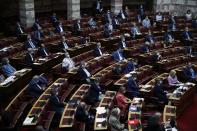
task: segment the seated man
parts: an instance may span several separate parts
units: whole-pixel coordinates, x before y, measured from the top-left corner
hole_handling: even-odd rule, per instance
[[[131,33],[134,39],[137,35],[138,36],[142,34],[141,33],[135,22],[134,21],[133,26],[131,29]]]
[[[109,123],[111,130],[112,131],[128,131],[128,130],[124,128],[126,128],[125,125],[120,123],[120,119],[121,111],[119,108],[113,108],[109,117]]]
[[[63,70],[67,71],[71,69],[75,68],[75,64],[73,60],[72,60],[67,52],[65,53],[65,57],[62,62],[62,66]]]
[[[152,27],[151,26],[151,23],[149,18],[148,17],[147,15],[144,20],[142,22],[143,27],[148,28]]]
[[[121,61],[126,60],[123,55],[122,49],[119,48],[118,50],[112,53],[112,58],[116,61]]]
[[[16,71],[16,69],[10,65],[9,60],[8,58],[3,58],[2,60],[2,64],[1,69],[4,75],[7,77],[14,75],[14,74]]]
[[[159,78],[158,77],[155,81],[155,85],[153,91],[154,96],[155,96],[160,100],[158,101],[165,103],[163,104],[168,104],[168,101],[167,94],[163,89],[163,83],[162,85],[163,81]]]
[[[151,30],[149,30],[147,35],[145,37],[145,41],[148,41],[151,45],[155,44],[155,40],[153,34],[152,36]]]
[[[40,24],[38,19],[36,19],[35,24],[34,22],[32,29],[33,27],[34,31],[41,30],[42,28]]]
[[[32,33],[32,37],[33,41],[37,41],[35,42],[40,43],[41,39],[44,37],[40,30],[39,29],[33,32]]]
[[[102,5],[102,1],[101,0],[97,0],[96,3],[96,13],[99,14],[101,13],[103,9]]]
[[[124,95],[126,91],[125,88],[126,87],[121,86],[123,87],[120,87],[118,92],[117,93],[115,97],[117,104],[118,107],[121,111],[121,116],[124,116],[125,112],[128,107],[128,104],[132,101],[126,97],[124,96],[126,95]]]
[[[187,51],[188,55],[192,56],[192,51],[193,37],[191,32],[189,32],[189,28],[187,27],[185,27],[185,30],[182,35],[183,37],[184,46],[186,46]]]
[[[127,85],[127,91],[129,92],[129,96],[134,97],[138,97],[140,93],[139,92],[139,88],[136,82],[137,77],[135,77],[137,76],[133,74],[132,76],[128,78]]]
[[[24,46],[25,46],[26,49],[30,48],[35,49],[37,48],[37,43],[36,42],[32,40],[30,35],[27,36],[27,41],[26,41]]]
[[[111,14],[110,10],[107,10],[106,14],[104,15],[104,19],[106,23],[110,23],[109,22],[112,18],[112,12]]]
[[[55,32],[60,34],[64,34],[64,30],[61,22],[59,22],[56,27],[55,30]]]
[[[83,61],[81,61],[79,68],[77,72],[77,78],[78,76],[81,80],[85,81],[83,80],[88,81],[91,76],[90,72],[86,69],[86,63]]]
[[[75,115],[76,120],[79,122],[84,122],[88,125],[93,123],[94,121],[94,116],[87,111],[86,108],[86,104],[84,102],[80,102],[77,108]]]
[[[48,85],[48,82],[46,78],[42,76],[36,76],[38,75],[34,76],[30,82],[29,83],[27,89],[28,87],[28,93],[32,96],[38,98],[44,91]]]
[[[103,91],[100,86],[99,83],[100,85],[99,80],[101,79],[98,78],[94,78],[96,79],[91,80],[90,85],[91,83],[91,87],[90,87],[86,96],[86,99],[87,103],[93,105],[97,102],[101,100],[101,96],[103,95],[101,95]]]
[[[121,36],[121,41],[119,43],[119,48],[124,49],[127,47],[126,44],[125,37],[123,33]]]
[[[172,45],[173,41],[174,43],[174,38],[170,30],[168,29],[164,36],[165,46],[169,46]]]
[[[157,27],[159,27],[160,29],[163,19],[163,17],[161,13],[159,13],[161,12],[157,13],[155,20],[156,20]]]
[[[39,55],[44,58],[49,56],[49,53],[44,44],[41,44],[41,46],[38,51]]]
[[[59,114],[62,114],[66,105],[66,103],[65,102],[61,102],[58,96],[58,88],[53,89],[51,91],[51,95],[49,99],[50,106],[52,110]]]
[[[158,52],[154,52],[154,54],[152,56],[151,61],[154,65],[155,64],[162,59],[162,57],[160,53]]]
[[[150,52],[149,46],[149,42],[148,41],[144,41],[146,42],[141,46],[140,50],[142,53],[146,53]]]
[[[60,49],[64,49],[62,50],[67,49],[69,48],[69,47],[66,40],[65,36],[62,36],[61,42],[59,42],[59,45]]]
[[[175,31],[177,29],[176,26],[176,22],[173,14],[172,14],[169,19],[168,28],[170,31]]]
[[[96,48],[94,50],[94,55],[95,57],[99,57],[103,55],[101,48],[101,44],[102,43],[98,42]]]
[[[141,17],[144,17],[145,13],[145,11],[143,5],[140,5],[138,11],[138,15],[139,13]]]
[[[28,51],[25,57],[25,63],[29,66],[33,66],[31,65],[35,62],[34,55],[34,50],[30,48],[28,48]]]
[[[117,17],[113,17],[112,20],[112,24],[114,29],[115,29],[119,28],[120,24],[119,19],[118,21]]]
[[[135,18],[137,23],[142,23],[141,15],[139,14],[137,14],[136,18]]]
[[[120,21],[124,21],[126,18],[126,17],[122,9],[121,9],[118,15],[118,18],[122,20]]]
[[[90,18],[90,20],[88,22],[89,27],[94,28],[98,27],[97,26],[96,21],[95,22],[93,18]]]
[[[52,13],[54,14],[51,16],[51,22],[52,22],[54,27],[56,27],[56,26],[58,23],[58,19],[56,15],[56,13]]]
[[[21,38],[20,37],[21,34],[25,34],[23,27],[22,28],[19,22],[17,22],[16,25],[16,34],[17,38]]]
[[[81,25],[81,23],[79,19],[74,23],[74,31],[81,31],[82,30]]]
[[[197,74],[193,67],[192,66],[191,62],[189,62],[187,66],[184,70],[184,74],[186,79],[190,82],[192,82],[196,83],[197,78],[196,80],[197,77]]]
[[[195,17],[192,21],[192,27],[195,29],[197,29],[197,17]]]
[[[110,22],[105,24],[104,27],[104,36],[107,38],[112,36],[113,28],[112,22],[110,20]]]
[[[133,71],[137,68],[137,61],[138,63],[137,59],[133,59],[135,60],[129,61],[128,62],[124,70],[124,74],[127,74]]]
[[[178,79],[176,73],[176,72],[177,71],[171,70],[167,79],[168,81],[169,86],[173,87],[176,86],[181,83]]]

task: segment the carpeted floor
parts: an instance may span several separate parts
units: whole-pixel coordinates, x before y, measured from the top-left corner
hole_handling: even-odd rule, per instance
[[[197,96],[196,94],[195,99],[192,105],[186,109],[184,113],[183,112],[182,116],[179,117],[177,121],[178,127],[180,130],[178,131],[197,131]]]

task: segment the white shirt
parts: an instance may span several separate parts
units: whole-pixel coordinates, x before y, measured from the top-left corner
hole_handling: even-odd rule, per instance
[[[162,21],[163,19],[162,15],[156,15],[156,21]]]
[[[60,27],[60,31],[61,33],[64,32],[62,26],[58,26]]]
[[[187,12],[186,17],[186,19],[189,20],[193,19],[192,18],[192,14],[190,13],[189,15]]]
[[[75,67],[75,64],[71,58],[64,58],[62,62],[62,67],[65,68],[69,70]]]
[[[90,77],[91,75],[87,69],[85,68],[83,68],[84,72],[86,73],[87,77]]]
[[[122,19],[125,19],[125,15],[122,13],[121,12]]]
[[[118,51],[118,56],[120,61],[124,59],[123,58]]]

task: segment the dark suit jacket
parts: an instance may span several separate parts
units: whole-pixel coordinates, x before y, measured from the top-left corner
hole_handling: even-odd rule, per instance
[[[127,85],[128,86],[127,89],[129,91],[133,94],[130,94],[134,97],[140,96],[139,95],[139,88],[136,82],[133,78],[134,77],[130,77],[128,80]]]
[[[101,92],[102,91],[100,87],[99,86],[94,83],[96,82],[92,82],[91,85],[91,87],[90,87],[86,97],[89,102],[92,103],[97,102],[99,99],[99,92]]]
[[[33,29],[36,30],[40,29],[38,28],[41,27],[39,23],[37,22],[36,21],[33,25]]]
[[[127,43],[123,41],[120,41],[119,44],[119,48],[124,49],[123,44],[123,42],[125,43],[125,47],[127,47],[126,44]]]
[[[64,45],[62,41],[58,43],[60,44],[59,45],[60,49],[68,49],[66,47],[68,47],[69,49],[69,47],[66,41],[65,42],[65,47]]]
[[[79,31],[81,29],[81,25],[77,23],[75,23],[74,26],[74,31]],[[80,25],[80,26],[79,27],[79,25]]]
[[[47,56],[47,54],[49,55],[48,50],[46,48],[43,48],[43,47],[39,48],[39,50],[38,50],[40,56],[43,57],[43,58]],[[45,53],[45,52],[47,52]],[[47,54],[46,54],[47,53]]]
[[[170,34],[173,39],[174,39],[174,38],[171,33],[165,33],[164,38],[165,41],[168,42],[169,42],[170,38],[169,37]]]
[[[26,41],[24,46],[25,46],[26,49],[31,48],[32,48],[32,47],[29,41]],[[37,43],[35,41],[31,40],[33,44],[35,47],[36,48],[37,47]]]
[[[168,23],[168,28],[169,30],[173,30],[173,24],[175,27],[175,29],[177,29],[176,24],[170,23],[169,25]]]
[[[75,117],[77,121],[83,122],[87,123],[85,122],[88,122],[88,116],[89,116],[86,112],[84,108],[80,107],[78,107],[76,111]]]
[[[38,76],[40,77],[34,78],[32,79],[29,84],[28,87],[29,94],[35,97],[39,97],[43,92],[42,88],[41,90],[40,87],[47,86],[48,84],[48,82],[46,78],[42,76]]]
[[[195,20],[193,20],[192,23],[192,27],[196,29],[197,27],[197,21]]]
[[[88,78],[88,77],[84,70],[80,67],[79,68],[77,74],[80,78],[84,80]],[[90,72],[89,71],[89,73],[90,73]]]
[[[114,29],[117,29],[120,24],[120,23],[118,19],[114,18],[112,20],[112,24]],[[117,20],[117,24],[116,21],[116,19]]]
[[[27,53],[25,57],[25,63],[30,66],[34,63],[34,57],[33,54],[31,58],[30,54]],[[33,58],[33,59],[32,60],[32,58]]]
[[[168,99],[165,92],[164,91],[162,87],[162,85],[157,85],[159,84],[155,85],[155,86],[153,90],[154,96],[156,96],[159,100],[164,102],[167,103],[168,101]]]
[[[101,52],[102,53],[102,50],[100,48],[96,47],[94,50],[94,56],[97,57],[101,56],[102,54],[100,54],[99,49]]]
[[[153,42],[155,41],[154,37],[151,35],[146,35],[145,37],[145,41],[151,42],[151,38]]]
[[[129,72],[134,71],[135,67],[136,69],[134,62],[133,61],[129,61],[124,70],[124,74],[128,74]]]
[[[53,95],[51,95],[49,100],[50,106],[52,110],[57,112],[58,113],[62,113],[64,109],[64,105],[60,100],[58,97],[59,96]]]
[[[192,69],[188,67],[184,69],[184,74],[186,78],[190,81],[192,81],[193,80],[192,75],[192,73],[190,69]],[[195,71],[194,72],[195,77],[197,75],[196,72],[193,67],[191,68]]]
[[[140,50],[142,53],[146,53],[150,50],[149,49],[147,45],[142,45],[140,49]]]
[[[56,33],[60,33],[61,31],[61,27],[63,31],[64,31],[63,27],[57,26],[56,25],[55,31]]]
[[[19,37],[19,35],[23,34],[24,33],[24,29],[21,27],[16,27],[16,36]],[[21,32],[22,29],[23,32]],[[20,29],[21,29],[21,30],[20,31]]]
[[[188,32],[184,31],[182,35],[183,36],[183,40],[187,40],[188,39],[187,32],[189,36],[192,40],[193,37],[191,32]]]
[[[112,54],[112,58],[117,61],[120,61],[119,56],[117,51],[116,51]],[[121,50],[119,53],[122,58],[124,59],[123,52]]]

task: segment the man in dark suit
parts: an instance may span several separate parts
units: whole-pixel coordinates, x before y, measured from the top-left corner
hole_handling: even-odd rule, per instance
[[[88,81],[91,76],[90,72],[86,69],[86,63],[83,61],[81,61],[80,66],[77,72],[77,75],[80,79],[81,77],[81,80],[85,80],[86,81],[87,80]]]
[[[119,48],[123,49],[127,48],[124,34],[122,34],[121,37],[121,41],[119,43]]]
[[[118,15],[118,17],[123,23],[126,19],[126,17],[122,9],[121,9]]]
[[[101,0],[97,0],[96,3],[96,14],[100,14],[101,13],[103,9],[102,2]]]
[[[170,30],[168,29],[164,36],[165,46],[169,46],[173,44],[174,40],[174,38]]]
[[[30,82],[29,81],[28,88],[28,93],[32,96],[37,98],[43,93],[46,88],[48,84],[48,82],[46,78],[42,76],[36,76],[38,75],[34,76]]]
[[[163,81],[159,78],[155,80],[155,85],[153,91],[154,96],[156,96],[159,100],[160,101],[166,103],[164,104],[168,104],[168,99],[166,94],[167,94],[163,89]]]
[[[51,91],[51,95],[49,99],[50,106],[52,110],[56,112],[58,114],[62,114],[66,105],[66,103],[65,102],[61,102],[58,96],[58,88],[56,88]]]
[[[154,53],[151,58],[151,62],[154,64],[162,59],[162,57],[160,53],[158,52],[154,52]]]
[[[149,30],[147,35],[145,37],[145,41],[148,41],[151,45],[155,44],[155,40],[153,34],[152,36],[151,30]]]
[[[59,22],[56,27],[55,30],[55,32],[60,34],[64,34],[64,30],[62,26],[62,24],[63,23]]]
[[[112,24],[114,29],[118,29],[120,27],[120,23],[118,19],[116,18],[118,17],[113,17],[112,20]]]
[[[197,29],[197,17],[195,17],[192,21],[192,27],[195,29]]]
[[[185,27],[185,30],[182,35],[183,37],[184,46],[186,47],[188,55],[192,56],[192,51],[193,37],[191,32],[189,32],[189,28],[187,27]]]
[[[112,26],[111,20],[110,22],[105,24],[104,27],[104,36],[107,38],[112,36],[113,28],[113,24]]]
[[[40,24],[38,19],[36,19],[35,23],[33,24],[33,28],[36,32],[36,30],[41,30],[42,28]]]
[[[39,29],[33,32],[32,33],[32,37],[33,41],[37,41],[35,42],[40,43],[41,39],[44,37],[40,30]]]
[[[44,58],[49,56],[48,50],[46,48],[44,44],[41,44],[41,46],[38,51],[40,56]]]
[[[97,57],[104,55],[103,54],[101,48],[101,44],[102,43],[98,42],[96,48],[94,50],[94,56]]]
[[[69,48],[69,47],[66,40],[65,36],[62,36],[62,38],[60,42],[59,41],[59,45],[60,49],[64,50]]]
[[[112,58],[117,61],[121,61],[126,60],[123,55],[122,49],[119,48],[118,50],[112,53]]]
[[[142,19],[140,14],[139,13],[136,17],[137,24],[138,23],[142,23]]]
[[[175,31],[177,29],[176,26],[176,22],[173,14],[172,14],[169,19],[168,28],[170,31]]]
[[[2,64],[1,69],[4,75],[7,77],[14,75],[14,74],[16,71],[16,69],[12,66],[10,65],[9,60],[8,58],[3,58],[2,60]]]
[[[84,102],[80,102],[77,108],[75,115],[76,120],[80,122],[84,122],[88,125],[92,123],[93,123],[93,119],[94,121],[93,117],[94,119],[93,115],[90,114],[86,109],[86,104]]]
[[[27,36],[27,41],[26,41],[24,46],[25,46],[26,49],[30,48],[35,49],[37,48],[37,43],[36,42],[32,40],[30,35]]]
[[[25,57],[25,63],[28,64],[26,65],[31,67],[35,61],[34,56],[34,50],[30,48],[28,48],[28,51]]]
[[[99,78],[98,78],[91,80],[90,84],[91,82],[91,87],[90,87],[86,96],[86,99],[88,103],[92,105],[93,104],[94,104],[99,101],[100,101],[100,95],[102,91],[103,93],[103,91],[100,86],[99,83]]]
[[[187,66],[184,70],[184,75],[185,77],[188,81],[196,83],[197,74],[193,67],[192,68],[192,64],[189,62]]]
[[[132,94],[128,94],[131,95],[133,97],[138,97],[140,93],[139,92],[139,88],[136,82],[136,78],[137,79],[135,75],[134,74],[130,77],[129,78],[127,84],[127,91]]]
[[[18,21],[16,24],[16,36],[19,38],[21,34],[24,34],[25,33],[23,28]]]
[[[138,10],[138,14],[140,14],[141,18],[143,18],[145,14],[144,8],[143,5],[140,5],[139,9]]]
[[[78,19],[74,24],[74,31],[81,31],[82,30],[81,25],[81,21]]]
[[[124,74],[126,74],[130,73],[130,72],[135,70],[137,66],[137,60],[136,59],[132,61],[128,61],[128,62],[124,70]]]
[[[54,14],[51,16],[51,22],[52,22],[54,27],[56,27],[57,23],[58,23],[58,19],[56,15],[56,13],[52,13]]]
[[[140,47],[140,51],[143,53],[148,53],[150,51],[149,46],[149,42],[147,41]]]

